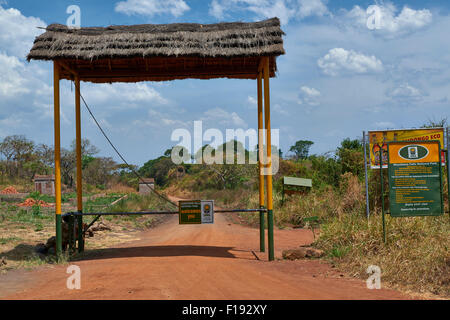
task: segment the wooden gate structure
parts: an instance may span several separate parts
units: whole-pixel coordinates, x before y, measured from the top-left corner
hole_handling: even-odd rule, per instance
[[[276,58],[285,53],[279,19],[273,18],[267,20],[250,23],[237,22],[209,24],[182,23],[159,25],[152,24],[124,26],[70,28],[59,24],[49,25],[44,33],[37,37],[27,59],[53,61],[54,91],[54,123],[55,181],[56,251],[58,255],[62,253],[62,241],[60,145],[60,80],[69,80],[75,83],[76,144],[77,164],[76,177],[78,221],[78,230],[82,229],[83,210],[82,195],[80,81],[99,83],[154,81],[165,81],[190,78],[199,79],[227,78],[238,79],[257,79],[258,109],[258,135],[259,159],[264,159],[263,130],[265,128],[267,164],[259,163],[259,179],[260,251],[265,252],[265,241],[264,212],[267,212],[269,261],[274,259],[273,219],[271,137],[269,77],[275,77],[276,69]],[[267,191],[267,204],[265,201],[263,171],[266,171]],[[83,245],[79,240],[79,250],[83,251]]]

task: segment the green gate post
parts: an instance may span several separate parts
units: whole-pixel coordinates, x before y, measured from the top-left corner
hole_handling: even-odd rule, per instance
[[[447,147],[446,153],[446,157],[447,173],[447,177],[448,195],[448,201],[449,217],[450,215],[450,177],[448,168],[449,164],[449,150]]]
[[[260,206],[261,211],[260,212],[260,252],[265,252],[265,231],[264,212],[264,206]]]
[[[74,241],[75,243],[74,234],[74,218],[71,214],[69,217],[68,215],[68,233],[69,251],[69,255],[73,253],[74,249]]]
[[[83,236],[84,232],[83,227],[83,220],[81,215],[79,215],[77,216],[78,228],[78,252],[80,253],[84,251],[84,243]],[[78,212],[81,213],[81,211]]]
[[[385,244],[386,242],[386,236],[385,217],[384,198],[383,172],[382,169],[383,163],[382,158],[383,150],[381,145],[380,148],[380,174],[381,190],[381,194],[382,214],[382,218],[383,236],[383,240]]]
[[[57,214],[55,215],[56,227],[56,256],[59,261],[62,256],[62,219],[61,214]]]
[[[273,261],[275,259],[274,254],[274,239],[273,220],[273,210],[268,210],[268,239],[269,257],[269,261]]]

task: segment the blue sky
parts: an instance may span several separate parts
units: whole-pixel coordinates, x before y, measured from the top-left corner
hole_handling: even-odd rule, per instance
[[[296,140],[305,139],[315,141],[310,152],[319,154],[334,150],[342,139],[360,137],[363,130],[418,127],[429,119],[449,117],[450,73],[450,42],[447,37],[450,26],[450,4],[446,1],[374,1],[273,0],[142,0],[102,1],[0,1],[0,138],[13,134],[24,134],[38,143],[53,144],[52,84],[51,63],[33,61],[29,63],[24,59],[35,37],[44,31],[38,28],[53,23],[65,24],[68,16],[65,9],[73,3],[81,7],[81,26],[100,26],[128,24],[188,22],[213,23],[224,21],[254,21],[277,16],[283,21],[285,55],[278,58],[278,74],[271,82],[272,128],[280,128],[280,146],[285,153]],[[141,165],[149,159],[157,157],[174,144],[170,139],[173,130],[179,128],[192,129],[194,120],[203,120],[203,128],[234,129],[256,128],[256,82],[248,80],[189,80],[155,83],[102,85],[82,84],[82,93],[114,143],[130,162]],[[62,81],[62,144],[67,147],[74,136],[74,100],[70,82]],[[83,117],[83,134],[102,150],[101,155],[117,158],[85,111]],[[376,4],[381,11],[380,29],[371,30],[367,26],[367,7]]]

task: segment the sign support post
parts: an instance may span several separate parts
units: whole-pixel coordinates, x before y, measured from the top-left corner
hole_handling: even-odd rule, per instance
[[[450,177],[448,173],[447,175],[447,184],[448,200],[447,198],[448,208],[449,212],[448,213],[450,217]],[[447,174],[449,171],[449,151],[447,148],[446,153],[446,158],[447,170]]]
[[[383,169],[382,152],[379,153],[380,163],[380,175],[381,191],[381,195],[382,213],[382,217],[383,237],[383,241],[386,245],[386,234],[385,219],[385,215],[384,196],[384,190],[383,173]]]
[[[366,142],[366,138],[365,131],[363,131],[363,141],[364,155],[364,159],[365,177],[365,184],[366,192],[365,190],[366,202],[366,211],[367,219],[369,219],[370,215],[369,201],[368,188],[368,178],[367,161]]]
[[[449,127],[446,128],[447,138],[447,148],[446,157],[447,173],[447,177],[448,195],[448,199],[449,215],[450,217],[450,166],[449,162],[450,140],[449,131]]]

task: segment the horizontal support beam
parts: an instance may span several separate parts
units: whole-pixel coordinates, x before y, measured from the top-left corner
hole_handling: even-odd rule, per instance
[[[178,214],[178,211],[144,211],[142,212],[96,212],[88,213],[82,212],[84,213],[76,212],[70,212],[63,215],[63,217],[72,215],[77,216],[97,216],[108,215],[142,215],[163,214]]]
[[[102,213],[98,212],[89,213],[73,212],[69,212],[62,215],[64,217],[73,215],[74,216],[86,216],[119,215],[144,215],[167,214],[178,214],[180,211],[143,211],[141,212],[106,212]],[[228,209],[214,210],[215,213],[227,213],[248,212],[267,212],[267,209],[263,208],[257,209]]]

